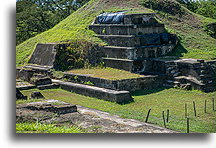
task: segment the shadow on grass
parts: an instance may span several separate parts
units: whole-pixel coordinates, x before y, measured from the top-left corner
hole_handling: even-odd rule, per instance
[[[167,56],[174,56],[179,57],[177,58],[184,56],[182,55],[188,52],[184,47],[183,47],[181,43],[178,43],[176,46]]]
[[[141,90],[133,92],[132,91],[132,96],[139,96],[146,95],[159,92],[164,90],[169,88],[167,87],[162,87],[153,89],[145,90]]]

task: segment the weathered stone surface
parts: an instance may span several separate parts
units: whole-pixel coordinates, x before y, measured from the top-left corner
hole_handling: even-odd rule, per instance
[[[47,84],[45,85],[40,85],[36,87],[40,90],[49,89],[55,89],[59,88],[59,84]]]
[[[143,77],[137,78],[128,79],[116,80],[112,80],[104,79],[96,77],[92,77],[88,75],[84,75],[69,73],[65,73],[64,76],[65,79],[66,77],[69,81],[77,83],[90,81],[90,82],[94,84],[94,86],[95,86],[103,88],[118,90],[126,90],[132,92],[138,90],[151,89],[162,86],[165,80],[165,76],[163,75],[143,75]],[[72,79],[76,76],[76,80]]]
[[[175,60],[171,62],[167,62],[165,63],[165,67],[166,75],[167,75],[169,79],[174,79],[179,82],[181,83],[179,84],[183,86],[189,84],[190,84],[191,88],[200,90],[206,92],[210,92],[215,90],[216,86],[216,73],[213,65],[214,61],[210,62],[210,61],[199,60],[195,59],[181,59],[179,60]]]
[[[58,44],[54,43],[44,44],[40,43],[38,44],[37,44],[36,48],[33,53],[33,54],[30,59],[29,63],[40,65],[53,66],[56,54],[56,49],[58,48]]]
[[[138,47],[143,46],[156,45],[171,44],[171,43],[175,45],[177,39],[175,35],[172,35],[167,33],[164,33],[160,34],[155,34],[137,35],[96,35],[103,40],[108,43],[109,46],[129,47]],[[167,40],[165,39],[164,34],[166,34],[167,38],[168,38]]]
[[[31,94],[31,98],[35,99],[36,98],[37,99],[44,98],[44,97],[41,93],[36,91],[37,92],[32,92]]]
[[[129,91],[118,91],[109,89],[101,88],[98,87],[85,85],[68,82],[65,82],[59,81],[60,87],[61,88],[68,91],[73,92],[87,96],[98,98],[98,99],[102,99],[108,101],[115,102],[120,104],[127,103],[133,101],[133,98],[131,96]]]
[[[52,84],[52,82],[50,78],[49,77],[39,78],[35,77],[35,81],[34,79],[33,82],[36,86],[43,85]]]
[[[134,25],[128,24],[130,25],[124,24],[94,24],[89,26],[89,29],[93,30],[95,33],[103,35],[137,35],[147,34],[156,33],[161,33],[165,32],[165,29],[163,24],[159,24],[145,25]]]
[[[16,69],[16,79],[20,79],[25,81],[29,81],[28,82],[32,79],[31,78],[35,72],[34,70],[27,68],[20,68]]]
[[[160,127],[150,124],[141,122],[137,120],[131,119],[127,119],[119,118],[121,117],[115,115],[111,115],[108,113],[94,109],[89,108],[77,105],[76,107],[78,112],[69,112],[71,111],[62,113],[62,112],[58,114],[59,113],[54,112],[54,110],[44,110],[52,103],[54,107],[57,103],[62,105],[63,106],[72,105],[70,104],[56,100],[45,100],[42,102],[38,102],[25,104],[21,105],[17,105],[16,114],[16,121],[19,122],[28,121],[26,122],[33,121],[38,121],[42,123],[53,123],[59,125],[65,125],[65,123],[69,124],[70,125],[75,125],[85,129],[90,132],[103,133],[176,133],[176,132],[166,128]],[[38,106],[44,105],[44,108]],[[35,107],[40,110],[35,110],[34,105]]]
[[[114,68],[128,71],[133,72],[134,70],[134,61],[132,60],[125,59],[109,58],[103,58],[103,60],[105,64],[106,67],[110,67]]]
[[[42,111],[51,112],[59,114],[63,114],[77,112],[77,108],[76,105],[71,104],[56,100],[46,100],[42,102],[35,102],[24,104],[19,104],[15,107],[18,109],[27,109],[35,111]]]

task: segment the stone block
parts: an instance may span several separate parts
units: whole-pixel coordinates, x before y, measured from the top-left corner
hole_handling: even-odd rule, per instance
[[[43,85],[52,84],[52,82],[50,78],[48,77],[40,78],[34,77],[32,81],[33,81],[33,82],[36,86]]]
[[[58,46],[58,44],[54,43],[45,44],[39,43],[36,47],[29,61],[29,63],[40,65],[42,65],[53,66],[55,58],[57,52],[56,50]]]
[[[34,99],[40,99],[45,97],[41,94],[42,93],[35,91],[37,92],[32,92],[31,94],[31,98]]]
[[[122,104],[122,103],[126,103],[132,101],[133,101],[133,99],[130,94],[130,92],[126,91],[119,91],[102,88],[97,87],[93,86],[89,86],[80,84],[77,84],[69,82],[61,82],[59,83],[61,88],[71,92],[74,92],[83,95],[93,97],[100,99],[102,99],[108,101],[114,102]]]

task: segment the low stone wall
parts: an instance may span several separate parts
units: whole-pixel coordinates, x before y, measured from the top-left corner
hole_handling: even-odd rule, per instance
[[[103,88],[111,89],[116,90],[126,90],[132,92],[138,90],[144,90],[156,88],[162,86],[165,80],[165,76],[155,76],[151,75],[147,76],[144,76],[140,78],[127,79],[117,80],[112,80],[104,79],[96,77],[92,77],[88,75],[75,74],[71,73],[65,73],[64,76],[64,78],[68,79],[68,81],[79,83],[84,83],[89,81],[90,82],[95,86]]]
[[[108,89],[100,88],[98,87],[85,85],[68,82],[59,82],[60,86],[60,88],[68,91],[77,93],[83,95],[91,97],[96,97],[94,98],[102,99],[108,101],[115,102],[121,104],[127,103],[133,101],[133,98],[131,96],[129,91],[119,91]]]

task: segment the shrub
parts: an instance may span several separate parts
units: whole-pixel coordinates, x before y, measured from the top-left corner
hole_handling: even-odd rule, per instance
[[[164,11],[162,12],[168,13],[172,15],[178,15],[176,14],[180,15],[180,16],[185,14],[185,11],[183,7],[177,2],[173,0],[141,0],[141,5],[142,5],[148,8],[154,9],[160,11]]]

